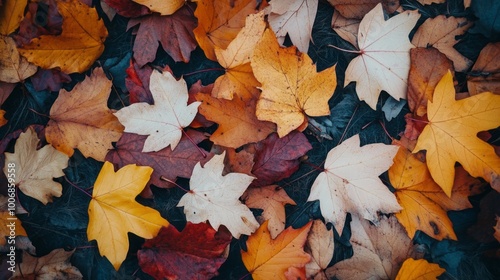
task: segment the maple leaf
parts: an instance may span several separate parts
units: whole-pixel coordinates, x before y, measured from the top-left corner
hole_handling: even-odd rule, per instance
[[[25,132],[20,135],[16,142],[14,149],[15,153],[5,153],[5,165],[3,170],[6,175],[13,172],[8,171],[10,168],[8,163],[13,163],[15,166],[15,183],[23,193],[38,200],[44,204],[51,202],[53,196],[60,197],[62,193],[62,188],[61,184],[53,181],[52,178],[64,176],[63,170],[68,166],[68,156],[56,150],[48,144],[37,151],[37,147],[39,140],[35,132],[32,128],[28,128]]]
[[[128,30],[137,25],[139,25],[133,47],[134,57],[138,64],[142,67],[147,63],[154,61],[160,42],[164,51],[168,53],[176,62],[188,62],[190,58],[190,54],[196,47],[196,42],[193,31],[196,26],[196,18],[194,18],[191,6],[187,5],[178,10],[175,14],[168,16],[162,16],[154,14],[143,17],[132,19],[128,22],[127,29]]]
[[[105,162],[94,184],[92,196],[88,209],[89,221],[87,232],[88,240],[96,240],[98,245],[99,251],[101,256],[105,256],[117,271],[125,259],[129,248],[128,231],[144,238],[150,239],[156,236],[162,226],[169,226],[168,221],[161,217],[158,211],[142,205],[135,201],[135,197],[143,190],[153,171],[152,167],[144,166],[128,165],[115,172],[112,163]]]
[[[360,19],[348,19],[341,15],[338,11],[334,11],[331,24],[332,29],[337,33],[340,37],[348,42],[356,48],[359,48],[357,41],[357,34],[359,29]]]
[[[500,65],[498,62],[498,57],[500,57],[500,42],[495,43],[490,43],[483,48],[479,56],[467,77],[467,86],[470,94],[473,95],[486,91],[498,94],[500,93]]]
[[[24,16],[24,11],[26,7],[28,0],[9,0],[4,2],[6,3],[0,6],[0,35],[4,35],[6,36],[14,32],[19,26]]]
[[[419,137],[414,152],[421,150],[427,150],[426,157],[428,167],[433,179],[444,191],[447,195],[451,195],[455,173],[454,167],[457,161],[474,177],[482,177],[492,184],[493,188],[500,190],[500,158],[496,155],[493,147],[475,136],[478,132],[495,128],[500,126],[500,96],[487,92],[476,95],[460,100],[455,100],[455,92],[451,72],[447,72],[435,88],[433,100],[428,102],[427,113],[429,121]]]
[[[30,80],[33,86],[36,91],[50,90],[48,91],[58,91],[62,88],[62,84],[69,82],[73,79],[67,74],[62,72],[56,69],[46,69],[38,68],[38,71],[32,76]]]
[[[400,212],[395,214],[399,221],[404,226],[409,237],[413,238],[417,230],[421,230],[433,238],[439,240],[444,238],[457,239],[453,227],[452,223],[447,214],[448,210],[461,210],[472,207],[467,198],[472,195],[478,194],[482,191],[483,187],[479,180],[471,177],[462,169],[457,169],[452,197],[448,197],[436,183],[432,179],[425,163],[421,162],[415,155],[411,153],[405,148],[400,148],[394,159],[395,163],[389,170],[389,178],[393,187],[396,189],[395,194],[399,203],[404,209]]]
[[[188,222],[182,232],[177,231],[172,225],[162,228],[158,234],[154,239],[147,240],[137,254],[141,269],[156,279],[210,279],[218,274],[217,269],[227,260],[223,253],[230,243],[232,238],[227,230],[215,231],[207,223],[193,224]]]
[[[250,64],[250,60],[256,46],[263,34],[266,27],[263,11],[258,13],[249,15],[246,19],[245,27],[241,29],[238,34],[224,50],[215,45],[215,54],[220,65],[226,69],[226,73],[218,78],[215,82],[212,95],[219,98],[232,99],[236,95],[245,100],[253,99],[261,93],[256,87],[261,85],[255,78]]]
[[[18,51],[31,62],[45,69],[60,67],[61,71],[67,73],[82,72],[87,70],[102,53],[104,50],[104,41],[108,34],[102,19],[99,19],[97,12],[95,8],[91,8],[77,0],[57,1],[59,11],[63,17],[62,32],[60,36],[43,35],[38,38],[33,39],[30,44],[25,45]]]
[[[240,202],[239,198],[244,192],[254,178],[245,174],[237,173],[229,173],[223,176],[222,173],[224,166],[223,164],[225,153],[220,155],[216,155],[202,167],[200,163],[195,165],[190,181],[190,190],[182,197],[177,205],[179,207],[184,207],[184,211],[187,221],[194,223],[200,223],[208,220],[213,228],[217,231],[221,224],[227,227],[227,228],[235,238],[239,238],[242,233],[248,235],[258,229],[259,225],[249,208]]]
[[[199,0],[197,4],[195,15],[198,20],[198,25],[194,30],[195,37],[199,45],[203,50],[207,58],[216,61],[217,59],[214,50],[215,46],[225,50],[230,43],[237,35],[241,28],[245,27],[245,19],[247,15],[255,13],[258,7],[257,1],[253,0],[228,1],[210,0]]]
[[[350,240],[353,250],[353,256],[349,259],[341,261],[326,270],[326,274],[329,280],[334,276],[340,279],[394,279],[402,264],[407,258],[411,251],[412,244],[402,227],[394,216],[389,217],[381,216],[379,226],[371,225],[369,222],[353,215],[350,227],[352,235]]]
[[[280,44],[283,44],[286,36],[288,34],[292,42],[300,52],[307,53],[312,30],[318,7],[318,1],[314,0],[295,0],[291,1],[287,0],[277,0],[271,2],[270,7],[271,5],[270,13],[268,17],[269,24],[275,32]]]
[[[136,103],[121,109],[114,114],[125,127],[125,132],[130,132],[142,135],[149,135],[146,140],[142,152],[158,151],[170,145],[173,151],[181,139],[182,133],[182,129],[190,124],[196,115],[200,102],[193,102],[187,106],[188,94],[186,82],[182,78],[178,81],[174,78],[170,72],[161,73],[157,71],[153,71],[151,75],[150,84],[150,88],[154,101],[154,105],[143,103]]]
[[[112,148],[112,143],[119,139],[123,131],[123,127],[107,106],[107,102],[111,90],[112,82],[108,80],[102,68],[96,68],[89,77],[74,87],[71,91],[61,90],[58,97],[50,109],[50,120],[47,125],[45,131],[47,142],[51,143],[55,148],[71,157],[74,152],[74,148],[78,148],[84,156],[93,158],[100,161],[103,161],[108,150]]]
[[[468,70],[472,64],[472,61],[459,53],[453,46],[459,41],[455,39],[458,36],[463,35],[473,24],[465,18],[458,18],[451,16],[440,15],[436,17],[427,19],[419,28],[413,37],[412,42],[416,47],[427,47],[431,46],[437,49],[444,54],[451,60],[453,61],[454,69],[459,72],[462,72]]]
[[[306,115],[311,116],[321,116],[330,114],[328,101],[333,94],[337,84],[334,66],[317,73],[316,68],[309,56],[303,53],[298,53],[296,47],[280,48],[276,38],[272,31],[267,29],[256,48],[251,60],[251,65],[255,76],[262,85],[262,91],[257,104],[256,114],[258,119],[276,123],[278,127],[278,135],[282,138],[293,130],[307,123]]]
[[[263,210],[260,221],[268,221],[268,229],[273,239],[285,229],[285,222],[286,218],[285,213],[285,204],[296,205],[296,204],[287,194],[284,189],[281,188],[277,185],[271,185],[265,187],[248,189],[243,196],[246,205],[250,208],[257,208]]]
[[[435,279],[446,271],[446,270],[442,268],[437,264],[430,263],[423,259],[416,260],[412,258],[408,258],[410,259],[405,260],[398,273],[395,279],[397,280],[412,279]]]
[[[310,261],[310,256],[302,250],[312,223],[310,222],[298,229],[288,228],[272,240],[268,228],[267,221],[261,225],[257,231],[248,238],[247,243],[247,251],[241,251],[243,263],[248,270],[252,275],[253,279],[259,280],[262,279],[286,279],[285,272],[291,267],[302,267]]]
[[[400,211],[401,207],[395,197],[381,181],[378,176],[389,168],[393,163],[393,159],[398,150],[397,146],[380,144],[382,143],[371,144],[360,147],[360,141],[358,133],[328,152],[324,167],[325,171],[320,173],[312,185],[311,192],[307,201],[319,200],[321,212],[326,222],[331,222],[340,234],[343,230],[347,212],[358,215],[376,224],[379,222],[377,212],[392,213]]]
[[[11,35],[15,40],[18,46],[29,44],[32,39],[39,37],[42,35],[60,35],[62,31],[62,24],[63,18],[59,12],[56,0],[43,0],[36,2],[30,2],[27,8],[28,10],[23,20],[21,21],[18,32]]]
[[[133,18],[149,14],[152,12],[146,7],[130,0],[103,0],[103,2],[112,8],[120,15],[124,17]]]
[[[327,268],[330,262],[333,257],[334,249],[334,236],[333,229],[328,230],[325,224],[320,220],[314,220],[310,231],[307,240],[306,244],[305,251],[311,255],[311,260],[306,266],[306,271],[307,277],[314,279],[327,279],[323,271]]]
[[[171,0],[167,1],[161,0],[131,0],[137,3],[145,6],[149,8],[151,11],[160,13],[162,15],[170,15],[174,13],[178,10],[185,4],[185,0]]]
[[[361,21],[358,33],[358,43],[360,50],[360,55],[352,60],[349,64],[346,70],[345,86],[354,81],[356,82],[356,91],[360,100],[364,100],[371,108],[375,110],[380,92],[384,90],[397,100],[406,99],[407,82],[407,78],[410,67],[410,61],[409,50],[413,47],[408,38],[409,33],[415,25],[420,15],[414,11],[405,11],[385,21],[382,5],[378,4]]]
[[[218,124],[217,130],[210,136],[210,140],[216,144],[228,147],[237,148],[248,143],[261,141],[277,129],[274,123],[258,120],[255,114],[256,108],[256,100],[249,100],[245,101],[236,96],[233,100],[220,99],[212,97],[207,94],[199,93],[195,95],[196,100],[200,101],[199,111],[205,118]]]
[[[28,62],[24,57],[20,56],[15,44],[14,40],[10,37],[0,35],[0,81],[11,83],[21,82],[36,73],[38,67]]]
[[[106,160],[112,162],[120,168],[128,164],[134,164],[152,167],[154,170],[148,185],[153,184],[158,187],[172,187],[173,185],[164,180],[175,181],[178,177],[189,178],[195,165],[199,162],[204,163],[210,159],[214,154],[210,153],[203,155],[195,144],[197,144],[207,138],[202,133],[189,129],[181,140],[174,151],[169,147],[165,148],[156,152],[143,153],[142,150],[147,136],[125,133],[116,144],[116,148],[110,151],[106,156]],[[152,193],[149,187],[146,187],[141,195],[147,197],[152,197]],[[165,178],[162,181],[161,177]]]
[[[28,252],[24,251],[22,257],[22,261],[9,280],[36,279],[72,279],[70,280],[84,279],[77,267],[71,266],[70,259],[75,250],[69,251],[65,251],[63,248],[52,250],[49,254],[39,258],[31,256]]]
[[[443,76],[448,70],[453,69],[453,64],[446,56],[434,48],[415,48],[410,50],[410,57],[411,63],[408,78],[408,104],[411,111],[418,116],[424,116],[427,111],[427,104],[428,100],[432,100],[433,93],[436,86]]]
[[[361,19],[379,3],[382,2],[379,0],[327,0],[335,9],[337,11],[344,17],[350,19]]]
[[[255,163],[252,169],[252,173],[258,179],[253,182],[253,186],[265,186],[289,177],[290,176],[299,169],[300,162],[300,158],[313,148],[303,133],[295,131],[280,139],[275,133],[270,135],[267,139],[261,141],[255,145]]]
[[[151,93],[149,84],[151,75],[153,71],[152,67],[148,65],[141,67],[136,63],[134,59],[131,59],[129,67],[125,70],[128,76],[125,78],[125,82],[127,89],[129,92],[129,99],[130,103],[145,102],[149,104],[155,104]]]

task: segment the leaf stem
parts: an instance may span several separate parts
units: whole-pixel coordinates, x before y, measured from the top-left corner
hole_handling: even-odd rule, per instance
[[[188,190],[184,188],[175,182],[166,178],[162,176],[160,176],[160,180],[168,182],[176,186],[187,193],[194,193],[190,190]]]
[[[184,130],[185,129],[180,128],[182,132],[190,141],[197,149],[203,157],[204,158],[208,157],[207,156],[207,155],[195,142]]]
[[[209,69],[204,69],[188,73],[183,74],[183,76],[188,76],[197,74],[206,72],[215,71],[226,71],[226,69],[222,68],[207,68]]]
[[[64,179],[71,185],[91,198],[92,200],[92,195],[87,192],[81,188],[79,187],[75,184],[68,180],[66,176],[64,176]]]
[[[359,54],[363,54],[363,51],[361,50],[349,50],[338,47],[334,45],[328,45],[328,46],[344,52],[351,53]]]

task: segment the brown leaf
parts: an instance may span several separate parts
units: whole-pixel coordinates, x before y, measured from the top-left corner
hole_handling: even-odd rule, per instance
[[[359,27],[360,19],[349,19],[344,17],[336,10],[333,15],[331,25],[333,30],[343,39],[347,41],[353,45],[356,49],[360,49],[357,42],[357,36]]]
[[[106,4],[115,9],[118,14],[125,17],[133,18],[145,15],[152,13],[151,12],[147,7],[134,2],[131,0],[103,0]]]
[[[314,220],[306,242],[305,251],[311,255],[311,261],[305,265],[307,276],[316,280],[323,279],[327,279],[324,271],[328,266],[333,257],[334,249],[334,237],[333,228],[328,230],[325,224],[320,220]]]
[[[38,67],[28,62],[24,57],[20,56],[15,44],[14,40],[10,37],[0,35],[0,81],[11,83],[23,82],[26,79],[36,73]]]
[[[475,95],[484,92],[492,92],[500,95],[500,42],[496,43],[490,43],[483,48],[476,62],[467,77],[467,86],[471,95]]]
[[[47,255],[39,258],[32,256],[26,252],[23,252],[22,263],[19,264],[10,280],[41,279],[62,279],[71,280],[84,279],[78,268],[72,266],[69,260],[73,254],[74,250],[66,252],[64,249],[55,249]]]

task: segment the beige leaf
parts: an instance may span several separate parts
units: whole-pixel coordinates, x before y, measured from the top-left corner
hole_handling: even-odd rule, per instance
[[[325,224],[320,220],[314,220],[306,242],[305,251],[312,256],[311,260],[306,266],[306,274],[308,278],[312,277],[316,280],[321,279],[327,279],[324,271],[327,267],[333,257],[334,249],[334,238],[333,229],[328,230]]]
[[[355,48],[359,48],[357,41],[357,37],[359,26],[360,20],[356,19],[349,19],[342,16],[339,12],[335,11],[333,15],[331,25],[333,30],[343,39],[347,41],[352,44]]]
[[[500,94],[500,41],[495,43],[490,43],[484,47],[470,72],[468,73],[467,80],[467,86],[471,95],[475,95],[484,92],[490,92]]]
[[[27,78],[31,76],[36,72],[38,68],[34,65],[28,62],[24,57],[20,56],[15,44],[14,40],[10,37],[0,35],[0,81],[11,83],[15,83],[24,81]]]
[[[51,179],[64,176],[63,169],[67,167],[68,163],[68,156],[58,151],[48,144],[37,151],[37,147],[39,140],[34,130],[30,127],[26,132],[22,133],[17,140],[14,149],[14,153],[5,152],[5,160],[4,173],[8,176],[9,164],[14,164],[15,178],[15,183],[23,193],[38,200],[44,204],[51,202],[53,196],[60,197],[62,193],[62,185]]]
[[[60,279],[71,280],[84,279],[78,268],[71,265],[70,261],[69,261],[75,250],[69,251],[66,252],[64,249],[55,249],[47,255],[37,258],[32,256],[26,252],[23,252],[22,262],[16,268],[15,272],[9,280],[38,279]]]

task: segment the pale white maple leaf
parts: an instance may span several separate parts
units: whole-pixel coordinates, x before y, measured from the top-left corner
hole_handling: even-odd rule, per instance
[[[380,93],[383,89],[396,100],[406,99],[407,85],[407,79],[410,67],[410,49],[414,47],[409,40],[408,35],[415,25],[420,16],[417,11],[406,11],[395,16],[385,22],[382,4],[378,4],[361,21],[358,32],[358,45],[360,49],[360,55],[353,59],[348,66],[346,71],[345,86],[352,82],[356,82],[356,91],[360,100],[364,100],[371,108],[375,110]]]
[[[173,151],[182,137],[182,129],[190,124],[194,118],[201,102],[193,102],[187,106],[188,96],[188,92],[186,82],[182,78],[178,81],[174,78],[170,72],[161,73],[157,71],[153,71],[150,78],[150,89],[154,101],[154,105],[143,103],[136,103],[123,108],[114,114],[125,127],[123,131],[143,135],[149,135],[144,144],[142,152],[156,152],[170,145]]]
[[[287,32],[293,44],[303,53],[307,53],[309,47],[309,43],[311,39],[311,34],[318,7],[318,0],[274,0],[270,2],[271,10],[268,19],[269,23],[276,35],[280,44],[284,43]]]
[[[180,200],[177,206],[184,207],[184,211],[187,221],[194,223],[200,223],[208,220],[213,228],[217,231],[220,225],[224,225],[231,233],[235,238],[239,238],[241,234],[249,235],[259,227],[259,224],[248,207],[242,203],[239,199],[255,177],[240,173],[230,173],[223,175],[225,152],[220,155],[216,155],[201,167],[201,163],[197,163],[193,170],[190,180],[190,191],[185,194]]]
[[[388,170],[393,163],[393,159],[398,150],[397,146],[378,143],[360,147],[359,135],[355,135],[330,151],[327,156],[324,167],[325,171],[320,173],[314,182],[309,196],[308,201],[319,200],[321,213],[327,222],[331,222],[339,234],[342,233],[347,212],[358,215],[376,224],[378,219],[377,212],[390,213],[398,212],[402,209],[395,197],[377,176]]]

